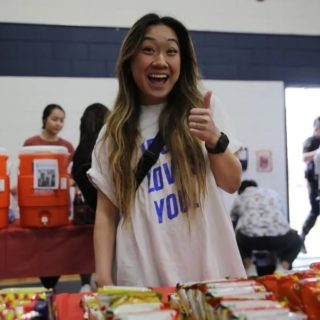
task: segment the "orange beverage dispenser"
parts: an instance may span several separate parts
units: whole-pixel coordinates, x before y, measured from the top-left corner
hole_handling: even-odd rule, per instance
[[[69,156],[67,148],[60,146],[25,146],[20,149],[19,158],[20,161],[17,185],[18,187],[18,203],[20,211],[20,222],[22,227],[34,227],[36,228],[61,226],[69,223],[70,201],[70,192],[69,188],[70,178],[68,172]]]
[[[0,228],[5,228],[7,227],[9,222],[8,217],[8,213],[10,201],[10,192],[9,179],[7,167],[8,153],[6,149],[1,147],[0,148]]]

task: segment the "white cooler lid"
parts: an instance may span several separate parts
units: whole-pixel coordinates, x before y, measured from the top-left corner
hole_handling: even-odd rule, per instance
[[[68,154],[68,150],[66,147],[62,146],[42,145],[40,146],[27,146],[21,147],[19,151],[21,155],[22,154],[38,154],[43,153],[62,154]]]
[[[2,147],[0,147],[0,155],[7,155],[8,157],[8,153],[7,149],[6,149]]]

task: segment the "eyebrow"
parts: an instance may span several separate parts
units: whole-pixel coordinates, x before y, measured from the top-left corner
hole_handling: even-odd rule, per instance
[[[149,36],[144,36],[143,41],[146,40],[156,41],[157,39],[155,37]],[[178,45],[179,45],[178,40],[174,38],[167,38],[166,40],[170,42],[173,42],[177,44]]]

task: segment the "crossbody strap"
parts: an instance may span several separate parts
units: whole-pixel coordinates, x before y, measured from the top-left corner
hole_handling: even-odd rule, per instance
[[[137,190],[139,186],[150,169],[156,162],[159,157],[160,152],[163,146],[164,146],[164,142],[161,134],[159,131],[153,141],[148,148],[143,154],[140,159],[137,165],[136,173],[135,173],[137,185],[136,184],[136,188]]]

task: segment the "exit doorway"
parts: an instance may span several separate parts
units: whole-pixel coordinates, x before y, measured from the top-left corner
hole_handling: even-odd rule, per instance
[[[289,214],[291,227],[295,229],[300,233],[303,223],[309,212],[310,208],[306,183],[304,176],[304,172],[305,164],[302,159],[302,153],[303,143],[306,138],[312,135],[313,131],[313,122],[316,117],[320,116],[320,88],[286,88],[285,92],[286,110],[287,146],[288,178]],[[300,254],[299,257],[306,259],[313,257],[320,257],[320,250],[318,245],[320,238],[320,216],[314,227],[310,232],[306,239],[307,254]]]

